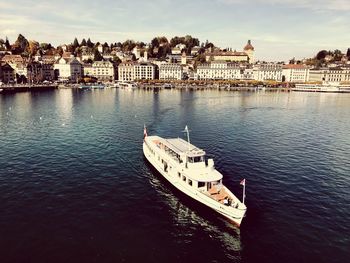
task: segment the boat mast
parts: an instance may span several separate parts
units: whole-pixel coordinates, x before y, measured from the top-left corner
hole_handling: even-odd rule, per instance
[[[188,133],[187,134],[188,148],[189,152],[190,150],[190,140],[188,126],[186,125],[184,132]]]

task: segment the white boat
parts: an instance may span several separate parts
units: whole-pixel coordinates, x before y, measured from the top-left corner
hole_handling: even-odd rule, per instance
[[[290,89],[293,91],[313,92],[317,92],[336,93],[349,93],[350,91],[350,85],[342,85],[339,83],[325,82],[321,84],[295,84],[295,87]]]
[[[223,175],[215,169],[213,159],[206,160],[206,152],[189,143],[189,133],[186,125],[185,131],[188,137],[188,141],[178,138],[173,138],[167,139],[157,136],[147,136],[146,127],[144,133],[145,135],[143,145],[143,151],[146,158],[159,173],[174,186],[182,192],[219,213],[238,226],[240,226],[247,209],[244,203],[245,191],[245,178],[241,183],[243,186],[243,203],[222,183]]]
[[[117,84],[119,88],[124,89],[130,90],[138,88],[136,87],[138,86],[134,83],[122,82],[120,82]]]

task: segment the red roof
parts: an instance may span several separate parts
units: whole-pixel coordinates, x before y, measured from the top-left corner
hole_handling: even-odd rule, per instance
[[[248,42],[246,46],[245,45],[244,50],[254,50],[254,47],[252,45],[250,40],[248,40]]]

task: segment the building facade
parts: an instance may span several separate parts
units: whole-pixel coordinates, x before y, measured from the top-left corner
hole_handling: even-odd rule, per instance
[[[119,64],[118,69],[118,80],[121,81],[130,81],[148,79],[148,80],[155,79],[156,71],[156,65],[152,64],[153,63],[145,62],[138,63],[130,61],[128,62],[123,62]]]
[[[2,82],[7,84],[8,83],[14,83],[16,79],[16,77],[14,69],[7,63],[3,65],[2,66]]]
[[[197,76],[199,80],[231,80],[240,79],[241,77],[241,70],[238,64],[224,61],[212,61],[214,62],[199,64],[197,67]]]
[[[92,76],[97,78],[98,80],[103,81],[113,81],[115,78],[115,68],[113,63],[109,61],[95,61],[92,65]]]
[[[260,81],[271,80],[278,81],[282,81],[282,65],[280,64],[269,63],[265,64],[260,64],[254,65],[253,69],[254,75],[254,79]]]
[[[130,62],[123,62],[119,64],[118,69],[118,80],[121,81],[131,81],[135,80],[134,67],[135,62],[128,61]]]
[[[155,79],[156,67],[154,64],[145,62],[143,63],[138,63],[134,64],[134,76],[136,80],[150,80]]]
[[[58,71],[58,76],[59,80],[65,80],[76,81],[82,77],[82,66],[80,62],[76,59],[74,58],[70,59],[66,59],[62,57],[54,65],[54,69]]]
[[[350,68],[348,67],[338,67],[336,68],[329,68],[327,73],[325,76],[325,81],[330,82],[350,82]]]
[[[289,65],[284,65],[282,68],[282,81],[290,82],[301,83],[308,81],[309,77],[309,69],[307,66],[299,64],[287,64]]]
[[[161,64],[159,67],[159,79],[164,80],[181,80],[183,77],[183,69],[181,65],[174,63],[164,63],[166,64]]]

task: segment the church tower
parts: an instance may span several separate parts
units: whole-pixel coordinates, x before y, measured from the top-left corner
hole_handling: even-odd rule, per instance
[[[249,61],[249,63],[254,63],[254,54],[255,50],[251,43],[251,39],[250,41],[249,39],[245,47],[244,48],[244,52],[248,55]]]

